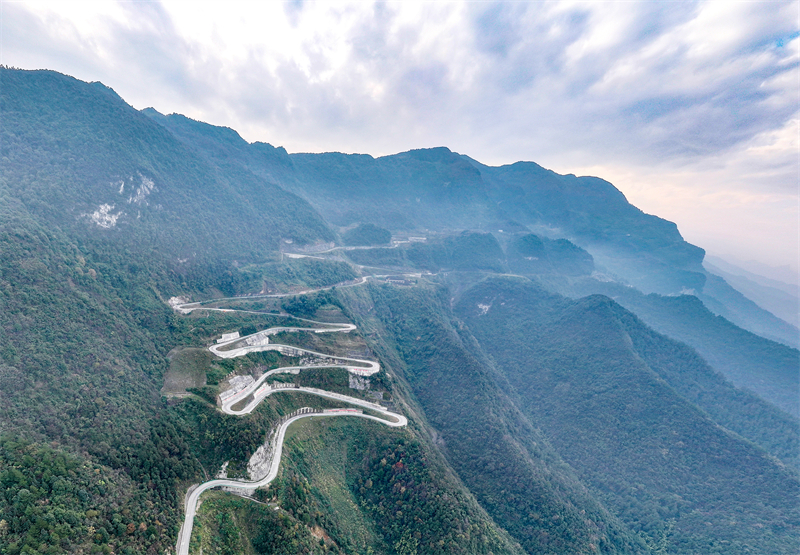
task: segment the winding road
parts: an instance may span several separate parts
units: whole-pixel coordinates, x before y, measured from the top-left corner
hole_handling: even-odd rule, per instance
[[[255,300],[261,298],[283,298],[326,291],[336,288],[341,288],[352,287],[365,284],[370,277],[375,278],[384,277],[386,276],[362,276],[352,282],[345,282],[323,287],[284,293],[264,294],[251,295],[236,297],[220,298],[212,299],[208,301],[188,302],[181,302],[181,297],[173,297],[167,302],[173,309],[182,314],[188,314],[195,310],[204,310],[224,312],[239,312],[259,314],[266,314],[262,312],[231,309],[224,309],[201,306],[205,303],[214,303],[224,301],[249,300]]]
[[[281,373],[296,373],[304,369],[321,368],[344,368],[354,374],[365,376],[373,375],[381,369],[378,362],[330,355],[282,344],[269,343],[269,336],[285,332],[306,331],[316,333],[347,333],[357,328],[352,324],[335,324],[299,319],[322,327],[307,328],[293,327],[272,327],[250,335],[218,343],[209,347],[209,351],[222,358],[231,358],[266,350],[290,351],[324,359],[320,364],[276,368],[265,373],[257,380],[226,398],[222,403],[221,411],[230,415],[248,415],[269,395],[279,392],[301,392],[350,404],[377,413],[380,417],[364,413],[357,409],[336,409],[318,410],[306,408],[281,423],[276,433],[270,435],[271,456],[269,469],[264,477],[256,481],[216,479],[189,488],[185,501],[185,518],[179,534],[176,549],[178,555],[188,555],[191,535],[200,496],[207,490],[220,487],[231,488],[253,491],[270,483],[278,474],[286,430],[293,423],[303,418],[318,417],[351,416],[372,420],[391,427],[401,427],[407,425],[407,417],[389,411],[379,404],[337,393],[309,387],[275,387],[265,382],[269,377]],[[180,313],[187,314],[195,310],[203,310],[227,312],[253,312],[233,309],[205,308],[199,303],[181,303],[171,300],[170,305]],[[232,407],[251,397],[253,398],[243,407],[236,410]],[[253,299],[257,297],[235,297],[227,300]],[[262,295],[262,297],[276,297],[289,295]],[[360,281],[351,285],[357,285],[367,281],[363,277]],[[293,295],[314,292],[304,291]]]

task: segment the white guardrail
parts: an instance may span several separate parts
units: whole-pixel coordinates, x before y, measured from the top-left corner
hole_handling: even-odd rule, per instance
[[[316,368],[343,368],[354,375],[369,376],[380,371],[379,362],[329,355],[293,346],[270,343],[269,336],[279,333],[304,331],[316,333],[347,333],[357,328],[352,324],[334,324],[302,320],[323,327],[307,328],[287,327],[283,326],[270,328],[244,337],[229,335],[210,347],[209,351],[222,358],[233,358],[255,352],[274,350],[295,356],[308,356],[326,363],[278,368],[268,371],[257,380],[242,379],[235,383],[234,388],[220,394],[222,412],[232,415],[250,414],[267,396],[277,392],[302,392],[353,405],[361,408],[336,408],[319,410],[306,407],[282,418],[277,427],[270,433],[262,455],[269,465],[268,471],[261,479],[254,481],[216,479],[188,488],[185,501],[185,518],[179,534],[176,549],[178,555],[188,555],[190,540],[199,499],[203,492],[215,488],[236,489],[251,491],[269,484],[278,474],[286,429],[297,420],[316,416],[325,417],[349,416],[372,420],[391,427],[407,426],[406,416],[391,412],[379,404],[333,392],[290,384],[270,384],[265,382],[269,377],[280,373],[297,373],[301,370]],[[188,314],[196,310],[234,312],[234,309],[206,308],[199,303],[185,303],[178,299],[170,299],[170,307],[183,314]],[[231,408],[249,397],[253,397],[244,407],[235,410]],[[364,413],[364,409],[376,412],[379,416]],[[274,298],[281,295],[267,295]],[[367,281],[363,279],[355,285]]]

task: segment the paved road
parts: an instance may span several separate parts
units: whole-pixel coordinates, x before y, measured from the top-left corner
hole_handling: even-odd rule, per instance
[[[346,251],[357,250],[386,249],[394,249],[399,247],[399,243],[394,243],[390,245],[377,245],[355,246],[338,246],[318,251],[310,251],[307,253],[294,253],[284,252],[282,254],[290,258],[317,258],[324,259],[324,258],[312,256],[318,254],[324,254],[340,250]]]
[[[291,348],[312,355],[343,362],[343,364],[332,364],[277,368],[267,372],[256,381],[224,401],[221,410],[229,415],[242,415],[250,413],[269,395],[279,392],[301,392],[335,400],[371,410],[378,413],[381,417],[345,409],[331,409],[321,412],[313,412],[295,415],[281,424],[273,440],[273,455],[268,472],[264,478],[255,482],[224,479],[211,480],[189,489],[185,501],[185,519],[180,531],[176,547],[178,555],[188,555],[190,540],[199,499],[203,492],[218,487],[238,488],[251,491],[269,484],[278,474],[286,429],[293,423],[303,418],[318,416],[353,416],[375,421],[391,427],[407,426],[407,417],[389,411],[380,405],[365,400],[315,388],[301,387],[285,387],[277,389],[266,383],[267,377],[280,373],[297,372],[303,369],[320,368],[344,368],[353,373],[370,376],[380,370],[378,362],[328,355],[292,346],[268,343],[264,345],[245,345],[222,350],[238,342],[246,343],[247,338],[262,334],[266,337],[275,333],[297,331],[310,331],[316,333],[346,333],[357,328],[351,324],[335,324],[302,320],[325,327],[319,328],[303,328],[281,327],[270,328],[251,335],[214,345],[208,350],[223,358],[232,358],[261,350]],[[175,310],[187,314],[195,310],[236,311],[231,309],[205,308],[198,303],[181,304],[171,303]],[[245,407],[235,410],[231,407],[252,395],[252,399]],[[242,297],[249,300],[254,297]]]
[[[238,394],[225,401],[221,410],[226,414],[239,416],[248,414],[254,410],[263,399],[276,392],[303,392],[330,399],[347,403],[380,412],[388,417],[398,417],[402,416],[388,411],[381,405],[364,400],[329,391],[306,387],[287,387],[272,389],[268,383],[259,388],[254,384],[245,389],[246,394]],[[230,407],[247,398],[250,393],[253,393],[253,399],[243,408],[234,410]],[[299,367],[305,369],[315,367]],[[320,366],[319,368],[327,368]]]
[[[247,345],[248,338],[267,338],[278,333],[287,332],[307,331],[315,333],[327,333],[340,332],[347,333],[357,328],[352,324],[331,324],[319,322],[317,323],[329,327],[323,328],[273,327],[256,333],[213,345],[208,349],[213,353],[221,358],[235,358],[249,353],[258,352],[289,349],[313,356],[331,359],[337,361],[337,365],[327,364],[322,367],[330,367],[334,366],[345,368],[354,373],[368,376],[376,373],[381,369],[378,362],[338,356],[322,353],[290,345],[270,343]],[[238,343],[238,347],[233,346]]]
[[[282,298],[314,293],[330,290],[334,288],[340,288],[351,287],[365,284],[370,276],[362,276],[352,282],[346,282],[324,287],[304,290],[288,293],[251,295],[239,297],[221,298],[214,299],[207,301],[182,303],[178,302],[173,302],[177,297],[170,299],[169,305],[175,310],[183,314],[188,314],[195,310],[201,309],[205,310],[225,312],[241,312],[268,315],[268,313],[252,311],[229,309],[208,308],[201,306],[205,303],[213,303],[230,300],[253,300],[261,298]]]
[[[301,419],[310,417],[351,416],[362,418],[379,422],[390,427],[401,427],[407,425],[407,420],[404,416],[389,412],[382,408],[381,413],[394,420],[387,420],[366,414],[354,412],[335,412],[311,413],[297,415],[284,422],[278,430],[275,440],[274,452],[269,471],[265,477],[258,481],[252,482],[224,479],[217,479],[206,482],[190,490],[187,494],[185,504],[185,519],[178,538],[177,549],[178,555],[188,555],[191,535],[198,502],[201,494],[210,489],[221,487],[239,488],[245,490],[253,490],[267,485],[277,477],[282,455],[282,449],[286,431],[291,424]],[[302,389],[309,393],[316,393],[308,388]],[[291,388],[277,391],[292,391]]]

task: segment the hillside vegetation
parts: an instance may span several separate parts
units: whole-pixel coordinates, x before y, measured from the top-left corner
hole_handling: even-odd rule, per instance
[[[401,374],[437,435],[449,462],[494,520],[503,527],[530,553],[589,553],[598,548],[604,552],[633,553],[642,548],[640,540],[634,537],[585,492],[571,471],[548,446],[546,442],[511,403],[490,369],[476,355],[454,329],[443,290],[401,289],[386,286],[369,288],[369,298],[351,298],[350,307],[368,303],[379,320],[365,326],[377,326],[385,344],[375,345],[374,349],[390,349],[402,370]],[[349,291],[348,295],[367,293]]]
[[[0,491],[0,555],[43,553],[161,554],[175,550],[188,489],[219,474],[244,480],[250,458],[283,418],[302,408],[340,408],[343,403],[285,387],[242,417],[221,411],[219,395],[238,377],[258,378],[271,369],[309,364],[317,368],[269,377],[276,384],[316,388],[381,403],[410,421],[401,429],[362,419],[313,416],[290,426],[277,480],[248,499],[219,490],[205,492],[191,535],[191,553],[460,554],[790,554],[798,552],[798,367],[800,355],[787,339],[793,332],[702,269],[703,250],[684,242],[673,223],[638,211],[606,180],[554,173],[530,162],[492,168],[445,148],[415,150],[381,158],[340,154],[292,154],[264,143],[247,144],[235,131],[152,110],[136,111],[104,85],[49,72],[4,69],[0,70]],[[277,326],[267,342],[379,363],[378,374],[357,376],[318,355],[284,349],[221,359],[207,349],[224,334],[250,335]],[[295,329],[337,323],[337,334]]]
[[[518,395],[520,409],[541,427],[548,440],[599,496],[626,523],[656,540],[661,532],[667,536],[670,553],[702,553],[724,548],[725,553],[743,553],[756,550],[787,553],[798,548],[797,475],[781,466],[762,449],[719,426],[711,416],[736,423],[758,440],[764,429],[783,427],[783,436],[792,442],[772,447],[795,464],[797,429],[793,422],[754,397],[742,399],[732,387],[722,389],[723,383],[688,350],[676,354],[676,344],[651,332],[626,311],[605,297],[595,296],[573,301],[553,296],[526,282],[489,280],[466,293],[456,308]],[[686,397],[707,406],[708,413],[701,410]],[[709,528],[718,542],[708,542]]]

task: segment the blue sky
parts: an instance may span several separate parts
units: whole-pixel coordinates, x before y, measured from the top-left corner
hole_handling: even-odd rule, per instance
[[[722,257],[798,268],[798,182],[800,178],[799,2],[238,2],[2,2],[0,63],[25,68],[47,68],[110,86],[136,108],[153,107],[236,129],[245,138],[284,146],[291,152],[343,151],[384,155],[414,148],[444,145],[490,165],[529,159],[557,171],[608,178],[642,209],[676,222],[686,239]]]

